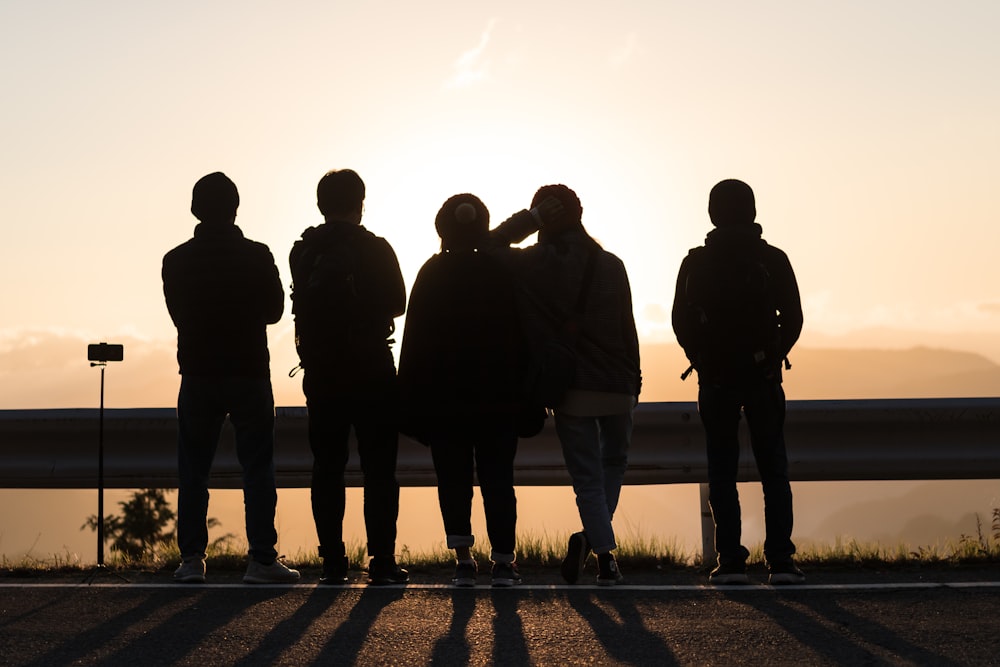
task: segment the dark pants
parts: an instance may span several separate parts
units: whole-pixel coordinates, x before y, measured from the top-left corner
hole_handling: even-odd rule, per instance
[[[517,436],[512,419],[492,420],[484,418],[481,422],[427,435],[438,480],[438,498],[449,548],[473,545],[471,519],[474,481],[474,473],[478,480],[483,500],[487,531],[493,554],[511,555],[515,554],[516,500],[514,486],[513,465],[517,447]]]
[[[246,533],[251,557],[262,562],[272,562],[276,556],[275,545],[277,541],[274,520],[277,500],[273,459],[274,443],[274,404],[270,379],[192,377],[183,376],[178,399],[178,493],[177,538],[182,559],[204,557],[208,542],[207,515],[209,497],[208,480],[226,414],[235,428],[236,452],[243,474]]]
[[[785,415],[785,396],[781,383],[771,379],[735,385],[703,385],[699,387],[698,409],[706,432],[709,482],[709,499],[716,527],[715,544],[721,562],[736,562],[745,560],[748,551],[741,544],[741,514],[736,481],[739,461],[738,429],[742,411],[746,418],[750,434],[751,446],[763,487],[766,536],[764,546],[765,557],[770,564],[790,559],[795,550],[791,537],[793,519],[792,500],[783,430]]]
[[[397,401],[394,369],[380,378],[357,385],[351,390],[346,390],[342,376],[307,369],[303,382],[309,416],[309,440],[314,459],[311,489],[312,510],[319,540],[319,556],[336,558],[343,554],[343,523],[346,501],[344,472],[349,458],[349,436],[353,425],[363,475],[364,507],[368,553],[372,556],[389,556],[394,554],[399,503],[399,487],[395,475],[398,448]]]

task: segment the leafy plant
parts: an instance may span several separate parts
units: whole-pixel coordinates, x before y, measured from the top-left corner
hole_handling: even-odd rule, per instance
[[[130,499],[119,502],[121,516],[109,515],[103,517],[103,525],[105,541],[111,541],[110,549],[133,561],[153,559],[160,548],[174,542],[174,530],[167,530],[168,526],[172,526],[176,515],[167,502],[164,489],[144,489],[134,492]],[[98,516],[90,515],[80,530],[88,528],[96,532],[98,528]]]

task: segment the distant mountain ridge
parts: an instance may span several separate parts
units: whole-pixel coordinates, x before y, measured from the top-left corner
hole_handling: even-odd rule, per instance
[[[922,347],[901,350],[887,349],[796,348],[789,357],[793,368],[784,374],[786,393],[790,399],[814,400],[819,399],[914,398],[1000,396],[1000,365],[978,353]],[[643,401],[693,401],[697,395],[697,379],[694,374],[684,383],[678,378],[687,366],[687,360],[678,345],[666,343],[646,343],[641,346],[643,377]]]
[[[984,354],[951,349],[914,346],[908,349],[885,349],[797,345],[790,356],[793,368],[785,374],[785,386],[789,399],[922,398],[1000,396],[1000,365]],[[86,363],[84,341],[74,336],[35,332],[0,351],[0,409],[93,407],[97,403],[99,375]],[[143,340],[125,337],[113,341],[125,344],[125,361],[108,367],[107,405],[115,407],[170,407],[175,405],[178,383],[175,342],[171,340]],[[697,397],[697,378],[695,374],[682,383],[679,377],[689,364],[677,342],[642,342],[640,346],[644,385],[640,401],[694,401]],[[305,405],[301,390],[301,376],[289,378],[287,370],[296,364],[291,334],[272,337],[272,378],[277,406]]]

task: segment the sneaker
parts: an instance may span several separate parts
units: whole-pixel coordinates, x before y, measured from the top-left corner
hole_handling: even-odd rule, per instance
[[[709,575],[709,583],[716,585],[740,585],[749,584],[750,582],[746,572],[746,562],[738,561],[736,562],[720,563],[717,567],[713,569]]]
[[[176,582],[183,583],[203,583],[207,580],[205,576],[206,570],[206,564],[204,558],[192,558],[183,561],[173,574],[173,578]]]
[[[614,555],[609,552],[605,554],[598,554],[598,569],[597,584],[601,586],[610,586],[622,582],[624,578],[620,571]]]
[[[404,569],[398,566],[393,556],[387,557],[374,557],[370,559],[369,566],[369,578],[368,583],[371,585],[381,585],[404,584],[408,582],[408,572]]]
[[[319,580],[319,585],[344,585],[349,582],[347,574],[349,563],[348,556],[344,555],[339,557],[329,557],[323,559],[323,570]]]
[[[773,585],[803,584],[805,580],[805,574],[790,560],[769,564],[769,583]]]
[[[561,565],[561,574],[565,581],[570,584],[575,584],[578,580],[583,570],[590,551],[590,546],[584,532],[578,532],[571,535],[568,543],[567,554]]]
[[[516,563],[494,563],[492,569],[492,579],[491,583],[492,587],[510,587],[521,584],[522,580],[517,567]]]
[[[243,578],[243,582],[249,584],[292,583],[298,582],[300,578],[300,574],[297,570],[291,569],[278,560],[274,560],[269,564],[265,564],[251,558],[246,573]]]
[[[478,569],[476,562],[472,561],[464,562],[461,561],[457,563],[455,573],[452,579],[452,584],[457,587],[474,587],[476,584],[476,580]]]

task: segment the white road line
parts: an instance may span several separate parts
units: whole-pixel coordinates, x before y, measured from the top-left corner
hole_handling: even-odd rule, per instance
[[[894,590],[1000,588],[1000,581],[973,582],[963,581],[959,582],[909,582],[866,584],[810,584],[774,586],[763,584],[718,586],[707,585],[634,585],[624,584],[613,586],[555,584],[551,585],[524,585],[494,588],[488,585],[465,588],[459,588],[446,584],[417,584],[374,586],[363,584],[350,584],[342,586],[321,586],[317,584],[243,584],[238,582],[228,583],[185,584],[171,583],[68,583],[12,583],[0,582],[0,589],[72,589],[83,588],[204,590],[209,589],[242,590],[246,591],[272,589],[303,590],[319,589],[333,591],[355,589],[397,591],[403,590],[488,591],[494,592],[519,591],[608,591],[677,592],[786,592],[823,590],[830,591],[875,591]]]

